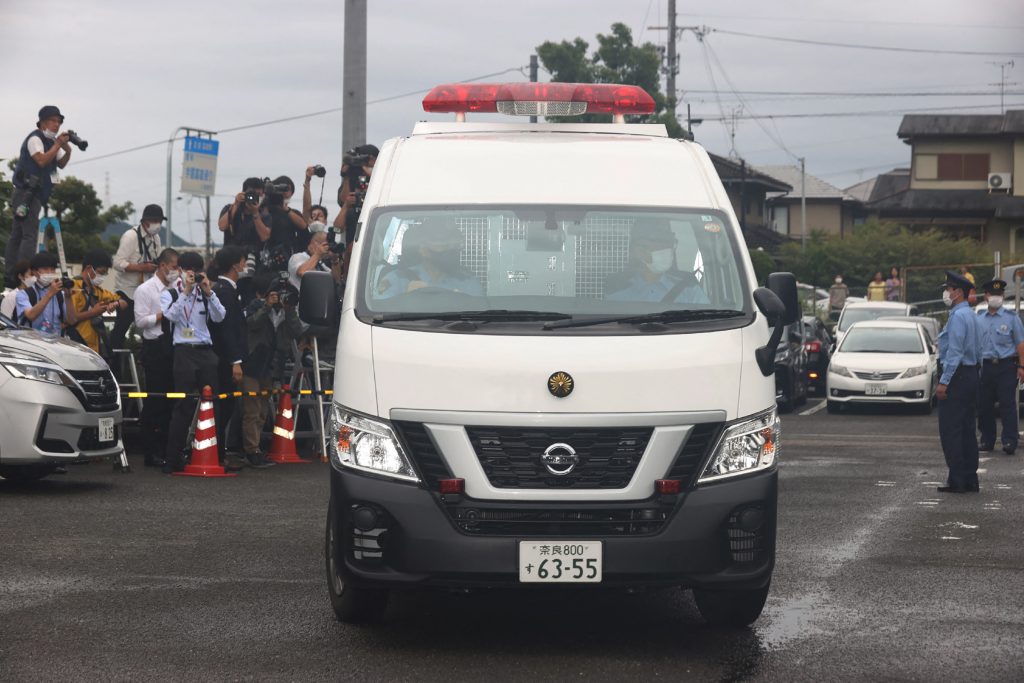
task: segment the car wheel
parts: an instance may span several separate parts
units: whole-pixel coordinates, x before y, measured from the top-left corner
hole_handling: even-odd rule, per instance
[[[701,616],[711,625],[730,627],[745,627],[757,620],[763,609],[769,590],[768,586],[760,589],[750,590],[711,590],[693,589],[693,595]]]
[[[839,402],[828,400],[827,401],[826,409],[829,414],[838,414],[841,412],[842,406]]]
[[[358,624],[380,621],[386,609],[389,595],[387,589],[376,589],[357,587],[346,581],[339,570],[337,558],[340,535],[337,529],[334,500],[333,496],[329,505],[326,529],[325,549],[327,580],[330,601],[338,621],[343,623]]]
[[[25,483],[41,479],[54,472],[53,468],[45,465],[23,465],[19,466],[10,465],[6,466],[0,466],[0,476],[9,481],[16,483]]]

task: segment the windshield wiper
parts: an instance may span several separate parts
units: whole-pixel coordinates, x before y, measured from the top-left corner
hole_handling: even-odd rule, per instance
[[[529,310],[490,309],[478,311],[420,312],[377,313],[373,318],[374,324],[397,321],[432,320],[449,321],[481,321],[485,322],[500,321],[520,321],[559,320],[572,317],[570,315],[556,312]]]
[[[670,310],[640,315],[596,318],[574,318],[546,323],[542,329],[555,329],[590,326],[613,323],[631,324],[683,322],[732,318],[746,316],[743,311],[728,309],[697,309],[693,310]]]

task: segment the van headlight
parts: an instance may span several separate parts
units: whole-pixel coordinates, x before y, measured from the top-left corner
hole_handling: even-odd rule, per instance
[[[926,374],[929,368],[928,365],[922,365],[920,366],[911,368],[905,371],[902,376],[903,379],[910,378]]]
[[[59,367],[51,365],[4,360],[0,360],[0,364],[12,375],[17,378],[45,382],[58,385],[63,385],[74,388],[76,385],[73,379]]]
[[[699,483],[707,482],[767,469],[774,465],[778,449],[781,426],[777,411],[774,407],[769,410],[752,417],[733,424],[725,430],[712,457],[700,478]]]
[[[336,403],[332,408],[331,418],[328,433],[328,443],[332,462],[336,467],[358,470],[412,482],[420,482],[392,427],[386,421],[355,414]]]
[[[833,363],[829,365],[828,372],[834,374],[841,376],[853,378],[853,374],[845,367]]]

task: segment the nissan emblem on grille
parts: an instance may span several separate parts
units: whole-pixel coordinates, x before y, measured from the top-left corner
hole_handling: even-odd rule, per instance
[[[572,392],[574,388],[574,381],[571,375],[563,371],[559,371],[552,374],[548,379],[548,387],[549,391],[553,396],[561,398],[569,396]]]
[[[556,443],[551,445],[546,449],[541,457],[541,461],[549,472],[557,476],[564,476],[570,474],[579,462],[579,457],[570,445],[563,443]]]

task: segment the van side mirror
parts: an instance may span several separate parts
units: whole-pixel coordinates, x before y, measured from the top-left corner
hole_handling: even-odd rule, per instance
[[[302,276],[299,297],[299,318],[306,324],[316,326],[327,326],[332,324],[334,320],[337,296],[333,277],[330,273],[319,271],[309,271]]]
[[[802,313],[798,298],[796,278],[792,273],[779,272],[768,275],[766,282],[766,287],[776,294],[785,308],[784,324],[791,324],[800,320]]]
[[[774,373],[774,357],[786,325],[783,320],[787,313],[786,308],[779,296],[769,288],[757,288],[753,294],[754,302],[773,330],[767,344],[755,350],[755,358],[763,375],[767,377]]]

